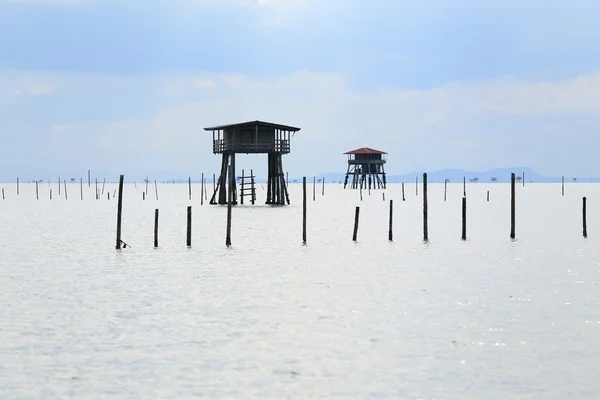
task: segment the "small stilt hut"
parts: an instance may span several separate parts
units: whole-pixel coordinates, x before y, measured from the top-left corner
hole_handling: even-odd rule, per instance
[[[349,187],[353,189],[361,188],[386,189],[386,176],[384,166],[386,162],[386,157],[387,153],[382,151],[365,147],[343,153],[348,156],[348,167],[344,183],[344,189],[350,183]]]
[[[282,155],[290,153],[290,140],[294,133],[300,130],[300,128],[261,121],[258,120],[234,124],[203,128],[207,131],[213,131],[213,154],[222,154],[222,160],[221,171],[210,204],[227,204],[227,189],[232,190],[232,203],[237,205],[237,196],[235,172],[235,155],[239,153],[244,154],[268,154],[268,161],[267,204],[276,204],[281,205],[290,204],[282,164]]]

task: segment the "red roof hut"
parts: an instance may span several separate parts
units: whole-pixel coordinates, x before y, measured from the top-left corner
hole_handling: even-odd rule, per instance
[[[348,167],[344,184],[344,189],[348,185],[349,177],[351,177],[350,188],[355,189],[360,187],[377,189],[375,188],[381,188],[385,189],[386,185],[386,180],[384,166],[386,162],[386,157],[387,153],[382,151],[366,147],[362,147],[345,153],[348,157]]]

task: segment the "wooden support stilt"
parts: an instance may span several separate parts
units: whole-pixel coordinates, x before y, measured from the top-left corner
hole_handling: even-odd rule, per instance
[[[254,178],[253,169],[251,169],[251,178],[250,176],[251,182],[251,195],[252,193],[251,200],[251,204],[254,205],[255,203],[256,197],[255,186],[255,182]]]
[[[241,181],[240,192],[240,204],[243,205],[244,203],[244,190],[245,178],[244,169],[242,169]]]
[[[226,238],[226,246],[229,247],[231,246],[231,223],[232,218],[233,186],[230,185],[228,189],[227,217]],[[229,169],[229,174],[233,176],[234,172],[232,167],[230,164]]]
[[[80,178],[80,192],[81,200],[83,200],[83,178]]]

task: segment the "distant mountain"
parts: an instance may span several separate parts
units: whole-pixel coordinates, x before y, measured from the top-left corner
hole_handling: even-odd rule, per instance
[[[416,179],[422,181],[423,172],[427,172],[429,182],[443,182],[447,179],[451,182],[462,182],[464,177],[469,183],[473,178],[480,182],[510,182],[511,173],[513,172],[517,175],[517,179],[522,179],[524,173],[526,182],[541,183],[550,183],[561,182],[562,177],[547,177],[542,175],[527,167],[515,167],[513,168],[501,168],[480,172],[476,172],[459,169],[445,169],[431,172],[427,171],[419,172],[413,172],[401,175],[389,174],[386,177],[388,183],[415,182]],[[328,173],[317,175],[317,178],[324,178],[326,182],[343,182],[345,178],[345,173]],[[581,178],[565,177],[565,181],[571,182],[575,179],[580,182],[599,182],[600,178]],[[301,183],[301,178],[294,178],[296,180]],[[291,177],[289,181],[293,181]]]

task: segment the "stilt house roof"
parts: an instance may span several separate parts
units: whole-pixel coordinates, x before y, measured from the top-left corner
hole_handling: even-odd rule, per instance
[[[386,154],[388,153],[381,151],[366,147],[362,147],[345,153],[344,154]]]
[[[205,131],[209,131],[224,130],[233,128],[248,127],[268,127],[277,129],[287,131],[295,132],[300,130],[300,128],[296,127],[267,122],[257,120],[255,121],[249,121],[245,122],[226,125],[221,125],[212,127],[208,127],[204,128]]]

